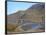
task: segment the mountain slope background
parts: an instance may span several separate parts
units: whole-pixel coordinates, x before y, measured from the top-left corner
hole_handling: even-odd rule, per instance
[[[43,24],[45,23],[45,3],[38,3],[38,4],[36,4],[31,7],[30,7],[26,10],[24,11],[21,10],[15,13],[7,16],[7,29],[12,31],[13,30],[13,26],[15,31],[18,32],[24,31],[20,28],[21,25],[23,25],[23,24],[27,24],[27,23],[30,24],[30,23],[42,23]],[[11,26],[10,26],[11,25]],[[44,26],[44,25],[43,25]],[[18,27],[19,26],[19,27]],[[30,27],[31,28],[31,27]],[[17,28],[17,29],[16,28]],[[16,29],[16,30],[15,29]],[[20,30],[21,29],[21,30]]]

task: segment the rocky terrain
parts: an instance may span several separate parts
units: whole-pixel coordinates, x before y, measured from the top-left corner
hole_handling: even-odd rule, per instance
[[[13,14],[7,16],[7,32],[14,32],[16,33],[19,32],[17,33],[22,32],[44,32],[45,30],[44,31],[45,27],[45,4],[43,3],[39,3],[37,4],[36,4],[31,7],[30,7],[26,10],[25,11],[21,10]]]

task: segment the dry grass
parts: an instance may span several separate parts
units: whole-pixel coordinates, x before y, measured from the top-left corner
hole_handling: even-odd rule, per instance
[[[16,28],[16,25],[11,24],[7,24],[7,31],[13,32]]]
[[[24,32],[23,31],[18,25],[12,24],[7,24],[7,31],[10,32],[22,32],[20,31]],[[18,27],[17,28],[17,26],[18,26]]]

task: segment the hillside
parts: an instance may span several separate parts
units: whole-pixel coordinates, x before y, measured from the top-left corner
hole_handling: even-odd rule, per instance
[[[32,26],[33,23],[35,24],[36,23],[36,25],[38,25],[38,28],[41,28],[41,27],[44,28],[44,22],[45,22],[45,4],[44,3],[39,3],[32,6],[32,7],[30,7],[27,10],[24,11],[23,10],[21,10],[15,13],[7,16],[7,25],[8,25],[8,27],[10,27],[13,30],[11,27],[11,26],[9,26],[10,24],[14,26],[16,32],[24,32],[24,30],[26,29],[26,30],[29,30],[31,32],[31,29],[32,29],[31,25]],[[42,23],[39,27],[39,23]],[[34,25],[33,29],[36,26]],[[16,25],[15,27],[14,25]],[[22,25],[22,28],[21,28]],[[25,28],[28,27],[28,28]],[[23,30],[22,29],[23,28]],[[8,25],[9,24],[9,25]],[[9,29],[9,28],[8,28]],[[29,30],[30,29],[30,30]]]

